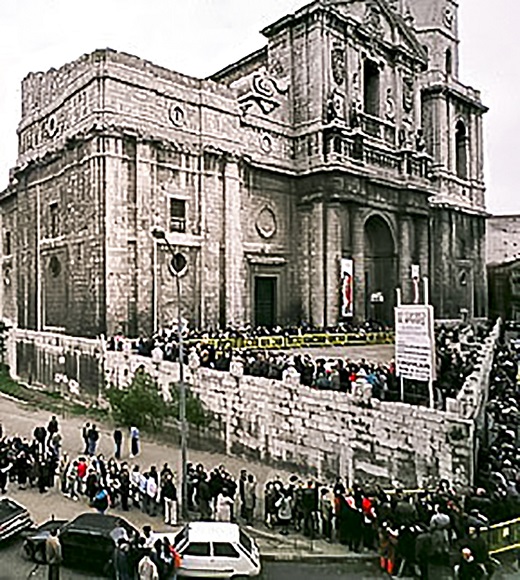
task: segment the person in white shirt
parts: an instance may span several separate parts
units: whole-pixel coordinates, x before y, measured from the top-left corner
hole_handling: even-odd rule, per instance
[[[147,549],[144,556],[140,561],[138,565],[138,576],[139,580],[159,580],[159,576],[158,572],[157,567],[151,559],[150,557],[151,549]]]

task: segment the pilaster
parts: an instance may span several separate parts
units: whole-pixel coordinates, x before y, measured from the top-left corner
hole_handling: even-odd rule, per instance
[[[225,247],[225,303],[226,323],[243,323],[244,310],[243,305],[243,296],[244,286],[242,273],[244,260],[241,221],[241,187],[238,161],[232,157],[226,160],[224,171],[224,221],[225,235],[224,239]]]
[[[310,214],[310,219],[308,223],[309,241],[309,268],[310,274],[309,278],[310,286],[310,317],[311,323],[317,326],[323,326],[325,323],[325,313],[324,302],[325,298],[324,277],[324,214],[324,201],[314,202]]]
[[[327,211],[326,248],[324,254],[324,259],[326,263],[325,322],[327,326],[335,325],[338,321],[340,313],[340,262],[342,255],[341,209],[340,205],[336,203],[328,206]]]
[[[430,267],[429,231],[429,219],[424,217],[420,217],[415,219],[415,229],[417,241],[416,241],[418,253],[418,263],[420,267],[420,275],[421,279],[425,277],[431,278]],[[422,283],[420,287],[422,293]]]
[[[410,216],[404,216],[400,218],[399,225],[399,247],[398,251],[399,261],[399,280],[397,286],[401,288],[402,295],[402,299],[405,304],[411,303],[412,299],[411,267],[412,263],[411,250],[410,245],[412,241],[412,222]]]
[[[352,254],[354,265],[354,320],[358,322],[363,322],[366,316],[365,291],[365,282],[364,237],[364,217],[360,208],[356,207],[352,209]]]

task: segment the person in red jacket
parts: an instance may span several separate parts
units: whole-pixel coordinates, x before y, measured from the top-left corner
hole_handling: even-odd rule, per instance
[[[77,470],[78,489],[79,493],[84,494],[85,492],[86,478],[88,467],[85,457],[80,457],[78,461]]]

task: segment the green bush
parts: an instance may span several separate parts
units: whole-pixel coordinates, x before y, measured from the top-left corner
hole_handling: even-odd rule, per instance
[[[129,387],[124,389],[119,389],[113,386],[108,389],[106,395],[111,407],[112,414],[116,422],[129,427],[134,425],[140,428],[156,431],[162,428],[165,418],[171,414],[171,406],[165,402],[155,380],[146,372],[139,370],[135,374]]]

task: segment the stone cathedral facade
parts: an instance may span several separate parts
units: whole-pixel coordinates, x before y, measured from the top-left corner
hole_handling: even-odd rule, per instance
[[[232,323],[269,325],[305,322],[328,327],[342,320],[376,318],[391,322],[397,286],[406,302],[414,299],[413,277],[429,276],[431,300],[438,318],[456,318],[463,307],[473,316],[486,316],[485,231],[482,124],[485,111],[478,92],[459,81],[457,2],[450,0],[317,0],[263,29],[266,46],[206,79],[191,78],[113,49],[98,50],[60,68],[27,75],[22,84],[22,115],[18,130],[19,150],[8,188],[0,194],[2,278],[0,282],[1,315],[23,328],[60,331],[85,336],[122,331],[129,335],[143,335],[169,324],[176,317],[178,300],[166,246],[150,234],[156,226],[164,229],[172,246],[186,255],[189,267],[181,280],[181,310],[193,326],[216,327]]]

